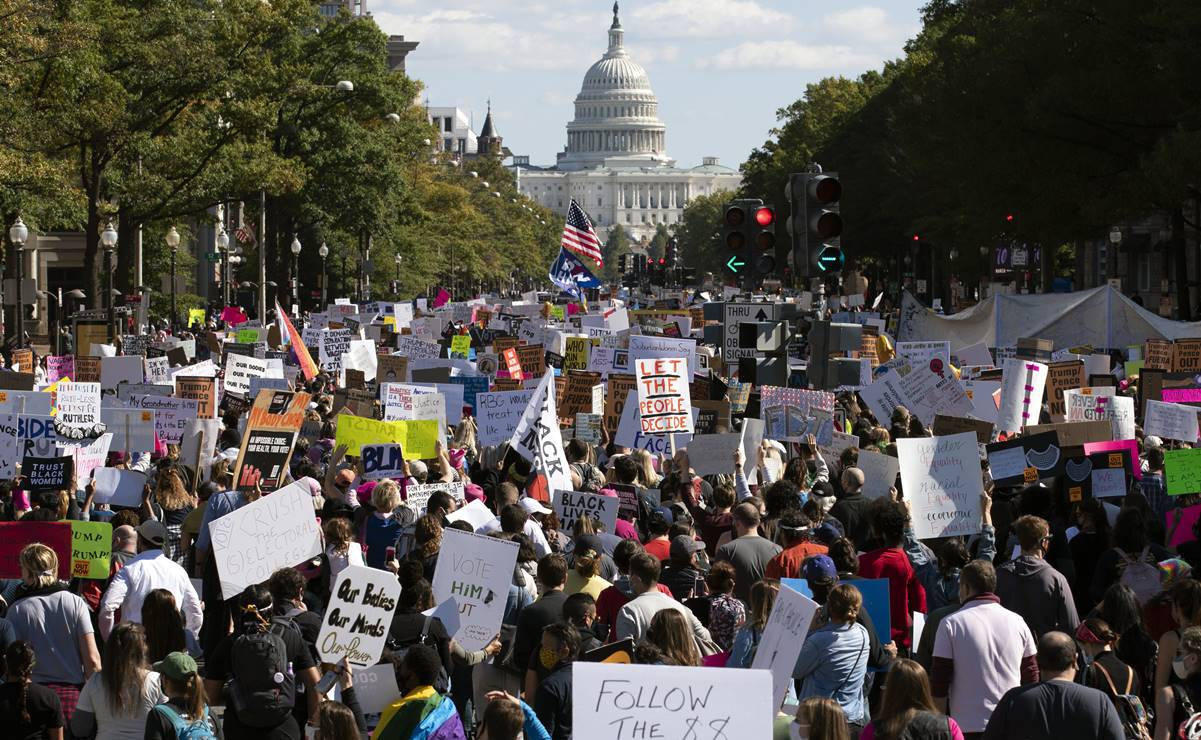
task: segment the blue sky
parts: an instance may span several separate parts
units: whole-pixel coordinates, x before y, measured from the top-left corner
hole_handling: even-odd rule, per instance
[[[831,75],[854,76],[900,55],[904,42],[918,31],[920,0],[870,0],[840,4],[795,0],[624,0],[620,13],[630,56],[647,69],[667,130],[667,152],[685,166],[700,164],[702,156],[713,155],[734,168],[767,137],[778,109],[799,98],[806,84]],[[383,30],[421,43],[406,61],[409,75],[423,82],[431,105],[455,105],[474,113],[477,131],[482,124],[488,98],[492,100],[494,119],[506,145],[516,154],[528,154],[534,164],[551,164],[565,143],[565,125],[572,115],[572,103],[587,68],[605,52],[612,0],[445,0],[434,7],[428,0],[374,0],[366,4]]]

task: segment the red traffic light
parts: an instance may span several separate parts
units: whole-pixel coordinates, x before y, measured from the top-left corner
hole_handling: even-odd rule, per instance
[[[775,219],[773,210],[768,207],[760,207],[755,212],[755,219],[757,224],[761,227],[767,227],[772,225]]]
[[[666,259],[664,258],[659,258],[658,263],[661,267],[662,266],[666,264]]]
[[[916,242],[920,241],[920,237],[918,234],[914,234],[912,237],[912,241]]]
[[[1005,215],[1005,221],[1010,223],[1014,222],[1015,218],[1014,214],[1010,213]]]

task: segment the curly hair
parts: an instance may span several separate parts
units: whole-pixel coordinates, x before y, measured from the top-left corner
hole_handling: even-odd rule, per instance
[[[421,559],[432,557],[440,551],[443,529],[438,517],[427,514],[419,518],[415,525],[414,535],[417,547],[415,551]]]

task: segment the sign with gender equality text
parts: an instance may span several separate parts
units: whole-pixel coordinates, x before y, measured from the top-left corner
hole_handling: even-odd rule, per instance
[[[339,573],[322,624],[316,644],[321,660],[334,664],[345,658],[352,666],[365,667],[373,665],[379,661],[400,595],[400,586],[395,576],[386,571],[363,566],[349,565]]]
[[[959,434],[940,437],[901,439],[897,441],[900,472],[905,497],[911,501],[912,524],[918,539],[976,534],[981,531],[980,497],[983,486],[976,435],[972,431]]]
[[[452,635],[468,652],[479,650],[487,646],[500,629],[518,552],[518,544],[454,529],[445,529],[443,533],[442,545],[432,585],[433,594],[437,604],[453,597],[459,603],[460,621],[458,630]]]
[[[223,598],[227,600],[236,597],[249,585],[266,581],[276,569],[298,565],[321,552],[321,535],[314,512],[312,496],[300,487],[293,485],[267,495],[210,523],[209,530]]]
[[[781,584],[775,603],[771,611],[752,664],[751,669],[765,669],[771,672],[773,687],[773,709],[778,709],[783,702],[803,643],[819,604],[785,584]]]
[[[609,663],[577,662],[572,665],[573,713],[573,740],[611,740],[618,738],[771,738],[775,713],[772,674],[765,670],[726,668],[666,666]]]
[[[655,358],[636,360],[636,373],[641,430],[643,434],[665,435],[680,432],[691,434],[694,430],[692,421],[689,380],[687,373],[687,361],[683,358]]]

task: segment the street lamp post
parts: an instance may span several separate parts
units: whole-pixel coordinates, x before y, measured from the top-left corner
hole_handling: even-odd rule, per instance
[[[293,257],[292,295],[294,307],[299,305],[298,278],[298,260],[303,246],[295,234],[290,246]]]
[[[170,326],[173,332],[178,332],[177,322],[178,320],[177,297],[176,276],[177,265],[176,261],[177,257],[177,250],[180,243],[180,236],[176,228],[172,225],[166,235],[165,240],[171,252],[171,266],[170,270],[171,284],[171,313]]]
[[[23,255],[23,249],[28,237],[28,229],[19,216],[9,229],[9,237],[15,248],[17,266],[16,275],[16,284],[17,302],[14,314],[16,318],[16,348],[24,348],[24,332]]]
[[[318,250],[319,255],[321,259],[321,310],[325,310],[327,299],[327,285],[326,262],[329,252],[327,244],[323,241]]]
[[[105,254],[105,270],[107,277],[107,288],[106,293],[108,321],[110,334],[110,341],[115,341],[117,336],[116,317],[113,286],[114,276],[113,254],[118,240],[118,233],[109,220],[100,236],[100,240]]]
[[[397,253],[394,258],[396,267],[396,293],[398,297],[400,293],[401,277],[401,266],[403,261],[403,257],[401,254]]]
[[[1115,225],[1109,234],[1110,249],[1107,255],[1107,278],[1111,279],[1117,276],[1118,249],[1123,237],[1121,230]]]
[[[225,229],[223,224],[218,224],[218,230],[216,241],[218,249],[222,255],[222,262],[223,266],[222,275],[222,282],[223,302],[222,309],[229,306],[231,302],[230,279],[231,272],[230,267],[229,236]]]

